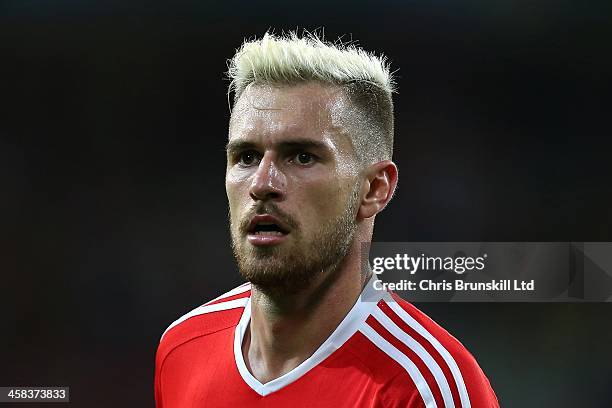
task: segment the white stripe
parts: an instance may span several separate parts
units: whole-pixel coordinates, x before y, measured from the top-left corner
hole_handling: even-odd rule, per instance
[[[235,288],[209,301],[204,304],[207,305],[213,302],[235,295],[246,292],[251,289],[251,286],[249,282],[246,283]]]
[[[437,406],[432,393],[424,378],[414,363],[367,324],[365,324],[360,327],[359,331],[365,335],[368,339],[389,356],[403,367],[407,372],[416,386],[425,404],[425,408],[437,408]]]
[[[453,376],[455,382],[458,389],[462,408],[470,408],[471,406],[465,383],[458,366],[453,357],[433,335],[411,316],[392,298],[391,299],[390,294],[386,300],[386,304],[405,322],[418,333],[431,343],[433,347],[437,350],[447,364]]]
[[[226,310],[243,307],[248,303],[249,297],[244,298],[236,299],[225,302],[208,305],[204,305],[199,307],[184,315],[175,321],[166,329],[162,335],[162,339],[165,334],[172,328],[190,318],[196,316],[217,311]]]
[[[394,336],[416,353],[421,360],[422,360],[433,375],[441,392],[445,408],[453,408],[455,407],[451,391],[447,380],[439,365],[423,346],[397,326],[378,306],[373,312],[372,315],[380,324]]]

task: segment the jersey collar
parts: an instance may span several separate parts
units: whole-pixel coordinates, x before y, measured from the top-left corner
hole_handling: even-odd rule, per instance
[[[338,326],[319,348],[306,360],[289,372],[269,382],[263,384],[250,373],[245,363],[242,351],[242,343],[251,318],[251,301],[250,297],[244,309],[240,320],[235,330],[234,339],[234,357],[239,372],[245,383],[259,395],[265,396],[279,390],[300,378],[331,355],[335,351],[343,345],[359,328],[365,321],[377,303],[383,297],[383,292],[375,289],[374,284],[377,276],[373,275],[369,280],[353,307]]]

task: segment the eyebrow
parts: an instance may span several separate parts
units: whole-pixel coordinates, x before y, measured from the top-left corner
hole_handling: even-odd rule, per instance
[[[328,149],[328,147],[325,143],[308,139],[293,139],[295,140],[283,141],[274,144],[274,147],[281,150],[317,149]],[[226,151],[229,153],[248,150],[257,148],[257,144],[244,140],[236,140],[234,141],[230,141],[226,146]]]

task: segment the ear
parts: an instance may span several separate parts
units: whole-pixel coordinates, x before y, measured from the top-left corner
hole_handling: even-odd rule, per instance
[[[365,171],[365,179],[362,185],[362,198],[358,213],[358,219],[366,219],[374,216],[384,209],[393,196],[397,185],[398,177],[398,170],[396,165],[390,160],[386,160],[374,164],[368,167]]]

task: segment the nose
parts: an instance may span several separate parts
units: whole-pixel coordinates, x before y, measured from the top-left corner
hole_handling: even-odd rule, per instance
[[[279,169],[272,158],[270,154],[264,154],[253,177],[249,192],[252,199],[256,201],[261,200],[280,200],[284,199],[286,180],[285,176]]]

